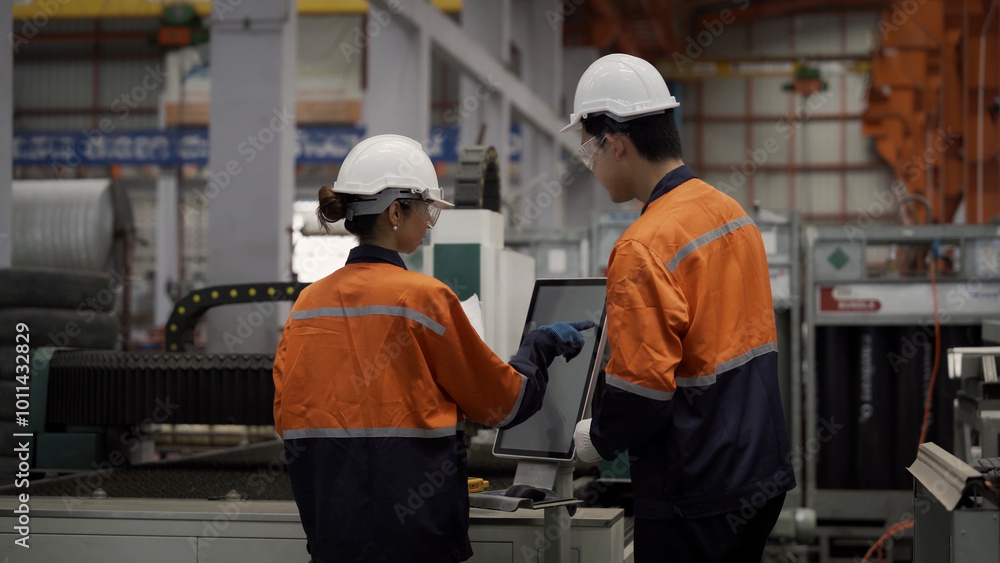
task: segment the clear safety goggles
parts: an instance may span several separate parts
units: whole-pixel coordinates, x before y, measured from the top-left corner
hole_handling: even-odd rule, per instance
[[[424,221],[428,228],[433,228],[436,224],[440,215],[441,208],[428,201],[420,200],[408,200],[413,206],[414,211],[421,220]]]
[[[577,155],[580,160],[589,170],[593,171],[593,168],[597,153],[604,146],[605,136],[603,134],[592,138],[577,148]]]

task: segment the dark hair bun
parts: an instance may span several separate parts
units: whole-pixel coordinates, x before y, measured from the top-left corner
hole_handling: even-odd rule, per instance
[[[318,196],[319,202],[319,206],[317,210],[317,216],[321,224],[325,230],[329,231],[329,226],[345,218],[346,214],[346,202],[344,197],[340,194],[334,192],[330,186],[324,185],[319,190]]]

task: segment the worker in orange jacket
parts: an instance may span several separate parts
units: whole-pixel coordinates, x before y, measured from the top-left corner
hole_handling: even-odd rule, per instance
[[[442,199],[433,165],[418,143],[398,135],[380,135],[361,142],[346,157],[334,186],[320,188],[318,216],[324,225],[344,219],[347,230],[359,238],[361,245],[352,250],[345,267],[303,289],[285,326],[274,361],[274,416],[276,430],[283,438],[293,492],[314,562],[432,562],[463,561],[473,555],[468,537],[469,513],[464,426],[466,419],[486,425],[512,427],[539,410],[548,379],[547,367],[558,354],[572,359],[585,342],[580,332],[594,323],[556,323],[528,333],[509,365],[496,356],[477,335],[455,293],[437,279],[407,270],[399,254],[414,252],[443,209],[452,206]]]
[[[610,351],[603,391],[593,417],[579,422],[575,435],[578,458],[586,461],[611,460],[628,451],[634,497],[636,562],[759,562],[787,491],[795,487],[788,436],[779,394],[776,334],[767,260],[759,230],[738,202],[701,180],[683,162],[674,112],[678,105],[658,71],[648,61],[615,53],[593,63],[579,80],[569,129],[583,129],[580,156],[617,203],[635,200],[645,203],[640,216],[616,242],[608,262],[607,323]]]

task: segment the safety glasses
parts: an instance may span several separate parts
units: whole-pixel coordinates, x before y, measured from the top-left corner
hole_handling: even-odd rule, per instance
[[[592,138],[577,149],[577,153],[579,160],[592,172],[597,152],[605,145],[605,135],[600,135]]]
[[[413,203],[415,212],[420,219],[424,221],[428,228],[433,228],[435,225],[440,215],[441,209],[429,202],[420,200],[414,200]]]

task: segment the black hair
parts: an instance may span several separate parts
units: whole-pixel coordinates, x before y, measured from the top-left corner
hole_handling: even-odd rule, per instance
[[[323,229],[329,233],[331,225],[342,219],[346,219],[347,205],[356,200],[357,196],[335,193],[330,186],[322,186],[318,192],[319,205],[317,212],[317,216]],[[344,224],[347,231],[358,238],[360,243],[364,244],[374,238],[376,232],[377,220],[380,214],[358,215],[351,220],[345,220]],[[404,213],[409,212],[410,208],[409,202],[398,199]]]
[[[620,123],[604,113],[583,119],[583,128],[588,134],[595,136],[611,133],[621,133],[627,135],[641,157],[652,162],[662,162],[672,159],[680,160],[682,156],[682,149],[678,131],[674,117],[674,109],[672,108],[662,113],[636,118]]]

